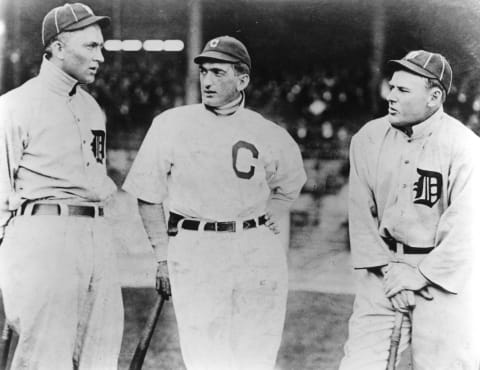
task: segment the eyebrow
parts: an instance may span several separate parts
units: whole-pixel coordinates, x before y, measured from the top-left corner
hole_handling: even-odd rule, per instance
[[[226,68],[216,67],[212,67],[208,68],[204,66],[199,66],[200,70],[203,70],[215,72],[227,72],[227,70]]]

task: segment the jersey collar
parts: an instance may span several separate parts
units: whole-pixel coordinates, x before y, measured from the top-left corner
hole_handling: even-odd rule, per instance
[[[420,123],[407,128],[403,128],[392,126],[396,129],[402,132],[411,139],[417,139],[425,137],[429,135],[433,132],[434,128],[434,123],[440,119],[443,114],[443,109],[441,106],[437,111],[424,121]]]
[[[242,91],[239,97],[221,107],[213,107],[206,105],[204,105],[206,109],[212,112],[216,115],[219,116],[228,116],[232,115],[238,111],[240,109],[244,107],[245,101],[245,93]]]
[[[65,96],[71,96],[75,94],[78,83],[78,81],[63,71],[44,56],[41,64],[39,76],[47,87],[56,93]]]

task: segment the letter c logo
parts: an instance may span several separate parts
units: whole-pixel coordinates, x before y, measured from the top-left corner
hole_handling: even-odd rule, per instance
[[[240,149],[245,149],[251,152],[253,158],[257,159],[259,154],[258,150],[253,144],[243,141],[238,141],[232,148],[232,157],[233,163],[232,161],[233,168],[236,174],[240,178],[245,179],[249,179],[253,176],[255,171],[255,167],[251,165],[248,172],[241,171],[237,167],[237,161],[238,153]]]

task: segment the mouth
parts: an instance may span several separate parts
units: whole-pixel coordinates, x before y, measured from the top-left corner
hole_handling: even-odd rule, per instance
[[[208,97],[210,97],[214,95],[216,93],[213,91],[207,90],[209,91],[204,90],[204,95]]]
[[[398,113],[399,112],[395,109],[391,107],[388,108],[388,112],[390,115],[394,115]]]
[[[90,67],[89,70],[94,74],[96,74],[98,70],[98,67]]]

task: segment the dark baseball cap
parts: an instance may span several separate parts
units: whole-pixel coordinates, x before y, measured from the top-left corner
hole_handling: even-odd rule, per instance
[[[79,30],[94,24],[98,24],[103,28],[110,24],[110,18],[106,16],[96,16],[90,7],[81,3],[67,3],[62,6],[57,7],[49,11],[43,19],[42,28],[42,42],[44,46],[48,45],[52,38],[64,31],[72,31]]]
[[[445,57],[440,54],[422,50],[410,51],[406,56],[399,60],[391,60],[387,62],[393,71],[400,69],[404,69],[421,76],[438,80],[445,90],[447,94],[450,91],[452,83],[452,69]]]
[[[244,44],[234,37],[228,36],[222,36],[210,40],[205,46],[201,54],[194,58],[194,60],[197,65],[209,60],[232,63],[237,63],[241,62],[247,65],[251,70],[251,58]]]

